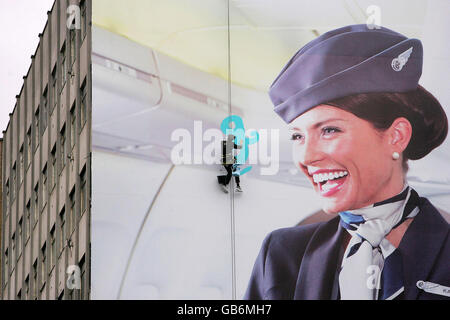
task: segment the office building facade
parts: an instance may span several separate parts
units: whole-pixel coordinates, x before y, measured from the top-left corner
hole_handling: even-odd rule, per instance
[[[19,300],[90,299],[90,242],[91,138],[91,0],[56,0],[48,16],[48,20],[35,53],[31,58],[31,65],[26,76],[8,125],[3,134],[2,159],[2,180],[1,269],[1,298],[5,300]]]

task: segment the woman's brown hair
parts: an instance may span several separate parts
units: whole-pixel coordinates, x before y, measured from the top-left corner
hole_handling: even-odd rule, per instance
[[[429,92],[420,85],[416,90],[403,93],[366,93],[349,96],[333,100],[323,104],[334,106],[349,112],[360,118],[370,122],[375,128],[383,131],[389,128],[395,120],[400,117],[404,117],[410,121],[413,131],[411,139],[403,154],[404,164],[404,168],[408,169],[407,162],[408,159],[415,160],[421,159],[437,147],[442,144],[446,137],[448,132],[448,122],[446,114],[438,100]]]

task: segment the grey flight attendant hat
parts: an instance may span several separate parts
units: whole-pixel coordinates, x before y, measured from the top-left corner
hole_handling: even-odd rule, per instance
[[[284,68],[272,85],[269,92],[272,101],[275,106],[275,111],[285,122],[290,123],[299,116],[314,107],[331,100],[361,93],[390,92],[406,92],[416,89],[422,72],[423,58],[423,50],[421,42],[416,39],[409,39],[403,35],[386,28],[370,29],[365,25],[351,25],[328,32],[307,44],[297,52]]]

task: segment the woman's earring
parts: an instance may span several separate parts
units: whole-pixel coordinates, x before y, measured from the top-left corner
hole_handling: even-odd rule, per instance
[[[398,160],[400,158],[400,154],[397,152],[393,152],[392,156],[393,160]]]

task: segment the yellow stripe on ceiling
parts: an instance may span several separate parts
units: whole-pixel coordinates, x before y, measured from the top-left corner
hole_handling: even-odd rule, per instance
[[[96,0],[93,3],[93,23],[98,26],[156,50],[188,65],[227,80],[228,74],[227,1],[220,0]],[[292,49],[288,50],[275,32],[253,27],[234,9],[231,14],[232,27],[231,32],[231,53],[232,79],[233,83],[258,90],[267,90],[283,65],[289,58],[292,53]]]

